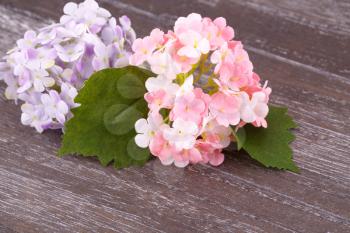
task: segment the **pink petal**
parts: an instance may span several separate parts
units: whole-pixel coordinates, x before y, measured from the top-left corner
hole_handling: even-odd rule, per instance
[[[218,166],[222,164],[224,160],[224,155],[221,153],[214,153],[210,158],[209,163],[214,166]]]

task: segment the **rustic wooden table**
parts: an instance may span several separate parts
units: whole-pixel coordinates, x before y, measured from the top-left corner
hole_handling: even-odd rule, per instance
[[[60,159],[55,156],[60,143],[60,132],[48,132],[41,135],[26,127],[20,125],[20,108],[0,96],[0,232],[216,232],[350,232],[350,2],[346,0],[246,0],[167,0],[100,0],[99,2],[116,16],[127,13],[133,21],[133,25],[140,36],[146,35],[153,27],[170,28],[176,17],[195,11],[210,17],[224,16],[235,29],[237,37],[245,43],[255,65],[255,69],[264,79],[268,79],[273,88],[272,103],[288,106],[300,126],[295,132],[298,138],[292,145],[296,162],[301,168],[300,174],[265,169],[242,154],[231,152],[224,164],[218,168],[198,165],[183,169],[162,166],[158,161],[153,161],[142,168],[133,168],[117,171],[110,167],[102,168],[96,160],[70,156]],[[0,0],[0,31],[1,57],[28,28],[38,28],[60,17],[65,0]],[[4,92],[5,84],[0,84],[0,93]]]

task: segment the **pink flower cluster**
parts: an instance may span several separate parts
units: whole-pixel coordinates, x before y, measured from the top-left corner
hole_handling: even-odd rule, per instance
[[[216,166],[220,165],[224,160],[223,149],[227,147],[234,138],[233,131],[248,123],[258,127],[267,127],[266,117],[269,111],[268,103],[271,90],[266,84],[262,86],[258,75],[253,72],[253,66],[246,51],[240,41],[234,41],[234,30],[226,24],[226,20],[221,17],[214,20],[203,18],[198,14],[193,13],[185,17],[180,17],[175,23],[174,30],[165,33],[158,29],[154,29],[149,36],[135,40],[132,47],[134,53],[130,58],[130,63],[134,65],[141,65],[151,69],[157,76],[149,78],[146,82],[147,92],[145,98],[150,110],[147,119],[141,119],[136,122],[135,127],[137,134],[135,141],[138,146],[144,148],[148,147],[153,155],[159,158],[164,165],[169,165],[173,163],[178,167],[184,167],[189,164],[206,163]]]
[[[95,0],[86,0],[79,4],[71,2],[66,4],[64,8],[64,14],[61,18],[59,23],[40,29],[38,33],[34,31],[27,31],[22,39],[18,40],[15,48],[8,52],[4,62],[0,63],[0,77],[7,85],[5,95],[8,99],[23,100],[21,121],[24,125],[28,125],[35,128],[39,133],[48,128],[52,129],[63,128],[65,123],[72,115],[70,109],[78,105],[73,102],[78,90],[82,87],[84,81],[90,77],[93,72],[109,67],[120,67],[128,65],[131,48],[136,36],[128,17],[124,16],[119,18],[119,25],[114,17],[105,9],[100,7]]]

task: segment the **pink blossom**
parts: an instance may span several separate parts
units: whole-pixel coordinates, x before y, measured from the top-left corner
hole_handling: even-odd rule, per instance
[[[155,29],[153,29],[150,35],[151,40],[152,40],[157,47],[161,45],[164,41],[164,32],[157,28]]]
[[[215,119],[213,119],[206,124],[205,129],[202,133],[201,135],[204,141],[205,141],[213,146],[213,147],[218,148],[225,148],[230,145],[231,139],[232,131],[230,127],[226,127],[219,124],[218,123]]]
[[[204,142],[202,141],[198,141],[197,146],[202,156],[202,163],[209,163],[214,166],[218,166],[222,164],[224,160],[224,154],[220,151],[223,151],[214,147],[209,143]]]
[[[215,70],[215,72],[220,74],[220,78],[221,82],[228,86],[229,88],[234,89],[239,89],[247,86],[251,82],[253,74],[253,68],[252,64],[249,59],[248,53],[244,50],[242,44],[239,42],[230,42],[229,44],[225,44],[221,47],[219,51],[214,52],[211,59],[213,63],[217,63]]]
[[[220,74],[220,78],[221,82],[228,86],[230,89],[235,90],[239,89],[248,85],[250,79],[252,75],[250,71],[246,69],[246,67],[240,64],[233,65],[227,64],[226,64],[221,67]]]
[[[137,134],[135,138],[135,142],[139,147],[143,148],[147,148],[149,145],[152,139],[163,124],[163,121],[162,117],[158,114],[150,114],[147,120],[143,118],[138,120],[135,124],[135,129],[138,134]]]
[[[165,140],[161,131],[158,131],[155,135],[151,140],[149,148],[150,148],[150,152],[155,156],[158,157],[163,165],[169,165],[173,163],[174,159],[173,155],[178,152],[177,151],[174,145],[170,144],[166,139]]]
[[[234,37],[234,31],[232,27],[227,26],[226,21],[226,19],[222,17],[221,17],[214,19],[213,23],[217,26],[218,30],[216,38],[216,45],[220,46],[222,43],[227,42],[233,39]]]
[[[176,35],[179,35],[189,30],[196,31],[194,32],[200,33],[202,32],[203,24],[201,15],[196,13],[192,13],[185,17],[181,17],[176,20],[174,28],[174,31]]]
[[[178,52],[183,46],[177,37],[171,39],[168,39],[167,50],[171,56],[174,62],[179,66],[179,70],[183,73],[186,73],[192,69],[192,65],[196,64],[198,62],[198,58],[191,58],[186,56],[182,56],[178,54]]]
[[[139,38],[135,40],[132,46],[132,51],[133,49],[134,53],[130,58],[130,64],[135,65],[139,65],[146,61],[147,59],[156,48],[156,44],[154,40],[149,36],[146,37],[142,39]]]
[[[150,108],[149,117],[161,111],[164,116],[164,121],[161,126],[154,130],[153,136],[149,139],[149,147],[152,154],[160,159],[161,163],[165,165],[173,164],[178,167],[184,167],[189,164],[208,163],[214,166],[220,165],[224,160],[223,149],[229,146],[232,140],[233,134],[232,126],[236,129],[248,123],[258,127],[266,127],[267,123],[265,119],[268,111],[268,103],[271,90],[266,84],[262,86],[258,75],[253,72],[253,66],[241,42],[233,40],[235,30],[228,26],[225,19],[221,17],[217,18],[213,21],[209,18],[203,18],[198,14],[193,13],[185,17],[180,17],[175,23],[174,30],[164,34],[160,29],[154,29],[149,36],[142,39],[137,39],[133,46],[134,53],[130,61],[135,64],[143,64],[151,69],[158,76],[149,78],[146,82],[147,92],[144,96]],[[210,77],[204,87],[201,79],[202,74]],[[211,69],[212,64],[215,68]]]
[[[191,149],[195,143],[196,139],[196,136],[198,132],[198,127],[194,122],[190,121],[186,121],[180,118],[177,118],[173,123],[172,127],[164,130],[164,137],[171,143],[175,145],[177,149],[181,150],[182,149]]]
[[[259,127],[261,126],[265,128],[267,127],[267,123],[265,119],[268,113],[269,109],[267,103],[268,99],[267,95],[263,92],[257,92],[253,93],[253,95],[251,99],[249,97],[247,93],[243,92],[241,95],[242,101],[242,106],[240,111],[242,120],[247,123],[253,123],[254,121],[255,126]]]
[[[162,52],[164,53],[155,53],[151,56],[147,60],[150,65],[151,69],[155,74],[164,75],[168,79],[173,80],[175,79],[177,74],[181,72],[179,65],[175,62],[173,60],[169,53],[168,53]]]
[[[157,112],[162,108],[171,108],[172,106],[172,100],[171,96],[168,95],[165,90],[158,90],[158,91],[146,93],[145,96],[145,100],[147,101],[149,109],[153,112]]]
[[[184,120],[191,121],[195,122],[197,125],[201,123],[203,114],[206,109],[206,105],[204,101],[202,99],[198,98],[192,93],[188,94],[180,97],[176,100],[171,112],[170,115],[171,120],[176,120],[174,119],[180,118]]]
[[[195,164],[200,162],[201,160],[202,162],[202,156],[200,152],[197,148],[193,147],[193,148],[181,150],[180,152],[174,154],[174,162],[175,166],[180,167],[184,167],[188,165],[190,163]]]
[[[223,64],[233,64],[235,58],[232,49],[232,43],[223,43],[218,50],[215,50],[211,56],[211,62],[214,64],[216,64],[214,72],[218,74]]]
[[[218,27],[213,23],[211,19],[206,17],[207,18],[203,18],[203,29],[201,34],[209,41],[211,47],[211,51],[212,50],[217,48],[216,38],[218,33]]]
[[[179,39],[183,47],[179,49],[177,53],[179,56],[183,56],[195,59],[199,58],[202,54],[206,54],[209,52],[210,48],[209,41],[205,38],[202,37],[198,32],[192,31],[187,31],[189,32],[182,33],[179,37]]]
[[[240,120],[240,116],[239,111],[240,105],[239,101],[236,96],[225,95],[224,93],[218,92],[212,96],[212,99],[210,103],[209,108],[211,113],[216,119],[219,124],[224,126],[227,127],[230,125],[234,125],[238,124]]]

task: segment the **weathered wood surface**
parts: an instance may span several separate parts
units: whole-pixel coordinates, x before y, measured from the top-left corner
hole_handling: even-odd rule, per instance
[[[183,170],[172,167],[163,167],[156,160],[141,168],[132,168],[116,171],[112,167],[102,168],[96,160],[77,157],[56,158],[56,152],[60,142],[60,133],[51,131],[40,135],[29,128],[20,125],[20,111],[18,106],[0,96],[0,232],[214,232],[350,232],[350,12],[350,2],[343,0],[278,1],[274,0],[198,0],[194,1],[182,0],[163,1],[159,0],[100,0],[115,15],[128,14],[140,36],[146,35],[151,29],[158,26],[164,29],[171,26],[176,17],[195,11],[208,16],[224,16],[235,29],[237,35],[247,46],[258,73],[264,78],[269,80],[273,88],[272,103],[288,106],[300,127],[295,131],[297,138],[293,145],[295,161],[301,168],[300,174],[265,169],[242,154],[233,153],[219,168],[207,166],[193,166]],[[10,48],[26,29],[39,27],[60,16],[64,1],[56,0],[45,1],[33,0],[0,0],[0,35],[1,55]],[[4,85],[0,84],[0,92],[4,91]]]

